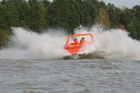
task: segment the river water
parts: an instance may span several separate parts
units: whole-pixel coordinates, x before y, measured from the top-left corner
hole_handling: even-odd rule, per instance
[[[125,59],[94,59],[72,60],[39,60],[33,59],[35,60],[27,59],[1,59],[0,62],[0,93],[140,93],[140,62],[139,60]]]

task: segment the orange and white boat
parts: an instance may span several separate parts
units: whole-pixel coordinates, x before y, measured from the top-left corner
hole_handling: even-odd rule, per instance
[[[91,34],[73,34],[69,36],[68,36],[66,40],[66,44],[65,44],[64,48],[69,54],[70,55],[77,55],[79,52],[84,51],[84,47],[86,47],[87,46],[88,48],[88,44],[89,45],[93,44],[94,38],[93,40],[93,35]]]

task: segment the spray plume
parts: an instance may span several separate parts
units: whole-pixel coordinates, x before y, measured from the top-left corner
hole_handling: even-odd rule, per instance
[[[7,48],[3,48],[0,52],[0,59],[59,59],[69,54],[63,49],[65,42],[66,38],[66,34],[62,31],[56,30],[58,31],[51,30],[51,29],[44,33],[38,34],[34,32],[21,28],[14,28],[13,31],[14,35],[12,36]],[[90,28],[86,28],[82,27],[78,29],[75,29],[75,33],[89,33],[93,34],[94,38],[94,44],[87,47],[86,48],[82,53],[87,54],[91,54],[104,57],[105,58],[135,58],[140,59],[140,42],[129,37],[129,36],[127,32],[119,29],[113,29],[105,31],[100,27],[96,25],[94,25],[94,26],[89,29]]]

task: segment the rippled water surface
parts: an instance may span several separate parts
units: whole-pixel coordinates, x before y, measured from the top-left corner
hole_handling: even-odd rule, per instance
[[[81,60],[24,60],[26,59],[20,60],[7,60],[3,59],[5,60],[0,60],[0,93],[140,93],[140,61],[124,59],[103,59]]]

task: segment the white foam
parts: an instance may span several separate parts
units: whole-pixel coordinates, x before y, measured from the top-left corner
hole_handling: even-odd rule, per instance
[[[87,48],[84,52],[89,53],[94,53],[92,54],[96,53],[100,56],[102,56],[108,58],[115,58],[113,57],[122,58],[135,58],[140,59],[140,42],[131,38],[128,34],[128,32],[124,30],[118,29],[103,30],[100,26],[95,26],[95,25],[90,29],[85,29],[84,27],[84,31],[81,30],[77,30],[80,31],[81,31],[85,33],[85,32],[89,32],[89,33],[93,34],[94,38],[94,44]],[[78,32],[80,33],[82,32]]]
[[[34,32],[29,31],[22,28],[14,28],[13,31],[14,35],[11,37],[11,41],[8,46],[8,48],[2,49],[0,52],[0,59],[7,59],[11,58],[18,59],[26,58],[35,59],[50,59],[59,58],[66,54],[66,53],[63,49],[64,44],[65,42],[65,38],[66,38],[65,34],[59,31],[56,31],[50,30],[46,33],[38,34]]]
[[[68,55],[68,54],[63,48],[65,43],[66,37],[64,31],[55,30],[51,30],[51,29],[44,33],[38,34],[34,32],[21,28],[14,28],[13,31],[14,35],[12,36],[7,48],[2,49],[0,52],[0,59],[44,59],[54,59],[61,58],[66,55]],[[125,31],[118,29],[104,30],[100,27],[96,25],[94,25],[94,26],[90,28],[86,28],[82,27],[78,29],[75,30],[76,33],[89,33],[93,34],[94,38],[94,44],[90,46],[86,47],[85,51],[81,53],[95,53],[101,56],[108,58],[126,58],[124,57],[131,58],[135,58],[140,59],[140,42],[131,38],[128,34],[127,31]]]

